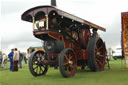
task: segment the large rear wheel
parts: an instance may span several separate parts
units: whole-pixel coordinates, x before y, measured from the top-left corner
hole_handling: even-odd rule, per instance
[[[94,34],[93,32],[93,35],[90,39],[88,43],[88,49],[87,47],[88,51],[88,63],[90,70],[95,72],[98,71],[104,70],[104,67],[106,63],[106,49],[105,44],[101,38],[96,36],[97,35],[96,31]]]
[[[45,75],[48,69],[48,65],[44,65],[43,63],[46,58],[45,53],[42,51],[37,51],[33,52],[29,60],[29,69],[32,75],[35,76]]]
[[[77,64],[77,58],[75,52],[74,53],[73,49],[69,48],[65,48],[64,51],[63,49],[59,55],[59,68],[61,73],[64,78],[65,76],[65,78],[74,76],[75,72],[76,72]]]

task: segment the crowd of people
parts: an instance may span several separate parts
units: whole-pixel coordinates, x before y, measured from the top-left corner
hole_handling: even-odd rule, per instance
[[[27,53],[22,53],[16,48],[12,49],[11,48],[11,52],[7,55],[5,54],[0,55],[0,68],[6,68],[7,67],[7,63],[9,60],[10,63],[9,70],[13,72],[16,71],[18,71],[18,68],[22,68],[22,60],[24,60],[24,63],[27,64],[27,62],[30,56],[29,50],[28,48]]]

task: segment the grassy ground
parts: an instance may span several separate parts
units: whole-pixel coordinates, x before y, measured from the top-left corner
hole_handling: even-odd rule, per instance
[[[111,70],[110,68],[110,70],[105,67],[105,70],[101,72],[91,72],[87,70],[84,70],[82,71],[78,69],[74,77],[70,78],[63,78],[60,73],[59,70],[55,70],[52,68],[50,68],[47,74],[45,75],[47,76],[34,77],[31,75],[28,69],[27,65],[24,64],[22,69],[19,69],[19,72],[11,72],[8,70],[6,70],[0,71],[0,85],[128,85],[128,70],[126,69],[124,69],[124,64],[121,63],[121,60],[114,60],[110,61]]]

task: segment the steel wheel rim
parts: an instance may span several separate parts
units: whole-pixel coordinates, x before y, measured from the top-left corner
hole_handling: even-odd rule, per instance
[[[64,56],[64,67],[65,73],[69,76],[73,76],[76,70],[76,58],[74,53],[72,53],[74,52],[70,50],[66,52]]]
[[[103,43],[102,39],[98,39],[96,43],[95,54],[96,64],[99,70],[103,70],[104,68],[106,57],[106,50],[104,42]]]
[[[38,52],[36,53],[35,54],[32,60],[32,68],[34,72],[38,75],[42,75],[46,73],[48,68],[48,66],[43,64],[43,59],[44,61],[45,57],[43,53]]]

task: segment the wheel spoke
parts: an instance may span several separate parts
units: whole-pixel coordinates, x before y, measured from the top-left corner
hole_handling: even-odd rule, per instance
[[[104,58],[104,55],[98,54],[100,55],[96,55],[96,58]]]
[[[46,69],[45,65],[42,65],[44,69],[45,67]]]
[[[69,64],[70,63],[66,62],[65,61],[64,66]]]
[[[41,66],[40,67],[40,73],[44,71],[43,70]]]
[[[98,55],[98,56],[103,58],[105,56],[103,55]]]
[[[72,55],[70,53],[69,58],[70,61],[72,59]]]
[[[38,53],[34,56],[36,56],[37,59],[39,55]]]
[[[101,67],[102,65],[103,64],[100,60],[96,59],[97,65],[98,63]]]
[[[36,72],[38,75],[38,67],[37,65]]]
[[[43,58],[44,57],[41,53],[40,56],[40,58]]]
[[[36,58],[35,55],[32,61],[36,61]]]
[[[37,66],[33,68],[34,70],[38,68],[38,65],[35,65]]]
[[[41,66],[39,66],[40,70],[39,69],[39,74],[41,74]]]
[[[32,61],[33,65],[37,65],[38,61],[33,61],[33,63]]]
[[[73,65],[70,65],[70,69],[72,70],[73,69]]]
[[[68,60],[70,59],[66,56],[68,55],[66,55],[64,56],[66,60]]]
[[[67,68],[67,72],[70,73],[69,69],[70,67],[68,64]]]
[[[98,48],[96,49],[99,51],[102,49],[104,45],[103,44]]]
[[[31,61],[36,61],[37,60],[37,56],[34,56],[34,59]]]
[[[101,43],[100,40],[98,40],[96,44],[98,47]]]

